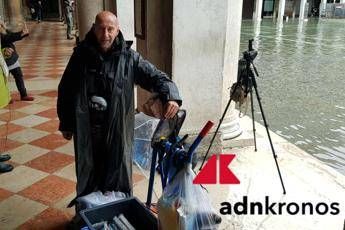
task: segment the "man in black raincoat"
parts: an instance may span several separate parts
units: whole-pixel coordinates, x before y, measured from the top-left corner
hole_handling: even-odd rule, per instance
[[[132,196],[132,151],[134,127],[134,84],[137,84],[143,88],[152,92],[156,92],[165,106],[162,115],[166,119],[173,118],[182,102],[175,84],[168,78],[166,74],[160,71],[136,52],[130,48],[131,43],[125,41],[119,29],[118,21],[115,15],[107,11],[103,11],[96,16],[95,23],[82,42],[75,48],[60,82],[58,92],[57,110],[60,121],[59,129],[65,139],[69,140],[73,137],[74,141],[77,181],[77,198],[98,190],[105,191],[120,191]],[[76,202],[72,201],[70,206]]]

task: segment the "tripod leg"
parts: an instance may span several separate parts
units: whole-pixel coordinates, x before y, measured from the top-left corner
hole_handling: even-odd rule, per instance
[[[238,82],[236,82],[234,88],[233,92],[231,93],[230,98],[227,104],[222,116],[214,134],[209,145],[207,152],[206,152],[202,163],[199,169],[199,171],[201,170],[204,164],[209,152],[212,145],[217,134],[225,116],[235,93],[237,89],[237,87],[239,87],[242,85]]]
[[[256,135],[255,123],[254,114],[253,96],[253,93],[251,88],[250,93],[251,106],[252,122],[253,131],[254,141],[254,151],[256,152],[257,150]]]
[[[257,86],[254,75],[252,78],[253,84],[255,90],[256,96],[260,109],[266,130],[268,137],[270,145],[275,162],[279,176],[283,190],[283,194],[286,194],[285,186],[284,185],[280,170],[277,159],[277,156],[274,149],[272,141],[270,135],[267,122],[265,117],[261,102],[261,98],[260,97],[257,88]]]
[[[231,97],[230,98],[226,107],[221,118],[214,134],[212,138],[206,153],[204,157],[203,161],[199,169],[200,170],[201,170],[206,160],[208,154],[216,136],[218,132],[224,118],[229,107],[232,100]]]

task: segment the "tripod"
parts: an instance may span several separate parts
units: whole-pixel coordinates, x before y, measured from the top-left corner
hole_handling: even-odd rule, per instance
[[[271,138],[269,131],[267,122],[264,113],[256,82],[255,76],[259,77],[259,75],[253,61],[257,55],[257,51],[253,50],[252,43],[253,39],[249,40],[248,51],[243,52],[243,58],[239,62],[239,68],[237,81],[234,85],[231,93],[230,98],[223,113],[219,123],[213,136],[202,163],[199,169],[200,171],[203,166],[216,136],[222,123],[225,116],[230,105],[231,101],[237,101],[235,95],[238,89],[240,88],[244,89],[245,98],[250,93],[251,107],[252,121],[254,141],[254,150],[257,151],[256,137],[256,133],[254,117],[253,94],[253,88],[254,88],[257,101],[259,105],[260,110],[269,141],[271,149],[278,173],[283,190],[283,194],[287,194],[285,188],[278,163],[277,158]]]

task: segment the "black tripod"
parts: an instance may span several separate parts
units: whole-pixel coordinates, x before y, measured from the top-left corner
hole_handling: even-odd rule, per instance
[[[238,75],[237,82],[233,85],[231,94],[228,102],[218,125],[214,134],[212,138],[209,146],[199,170],[201,170],[204,164],[208,154],[225,116],[230,105],[231,101],[238,102],[238,98],[236,94],[243,89],[244,97],[247,97],[248,93],[250,94],[252,120],[254,140],[254,145],[255,151],[257,151],[256,138],[256,133],[254,117],[253,94],[253,88],[254,86],[256,96],[262,116],[264,124],[266,130],[270,145],[277,169],[283,190],[283,194],[287,194],[285,188],[278,163],[277,158],[273,145],[269,131],[267,122],[265,117],[260,98],[255,77],[256,74],[257,78],[259,75],[255,66],[253,62],[257,55],[257,51],[254,50],[252,46],[253,39],[249,40],[248,50],[243,53],[243,58],[239,60]]]

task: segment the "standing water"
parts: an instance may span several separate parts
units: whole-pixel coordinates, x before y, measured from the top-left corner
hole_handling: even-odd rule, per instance
[[[258,25],[251,21],[242,21],[240,52],[247,50],[248,40],[254,38],[254,49],[258,50],[258,55],[254,62],[260,76],[257,81],[263,107],[270,129],[309,153],[345,174],[345,46],[345,20],[322,20],[310,19],[306,22],[292,21],[279,25],[270,20],[264,20]],[[257,105],[255,105],[255,119],[263,124]]]

